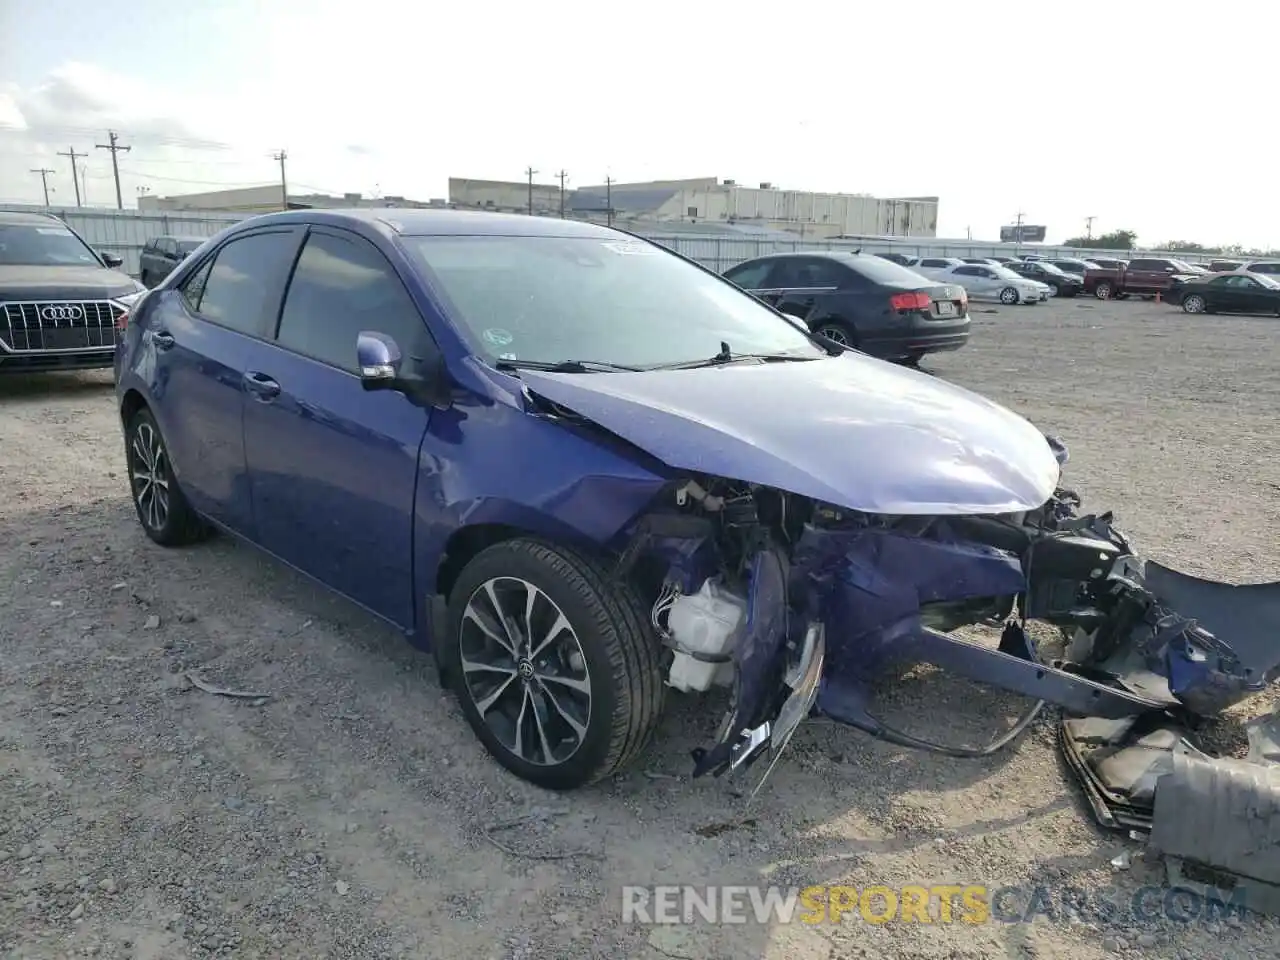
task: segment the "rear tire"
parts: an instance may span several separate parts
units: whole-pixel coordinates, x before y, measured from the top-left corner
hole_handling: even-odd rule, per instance
[[[838,321],[825,321],[820,323],[815,331],[817,335],[823,336],[842,346],[853,349],[857,347],[858,338],[854,330],[848,324]]]
[[[520,778],[547,789],[570,790],[604,779],[633,761],[648,743],[660,719],[665,691],[660,666],[662,649],[649,626],[647,613],[631,586],[612,577],[606,563],[566,547],[532,539],[514,539],[489,547],[466,564],[448,600],[448,632],[440,655],[468,724],[496,761]]]
[[[208,537],[210,528],[191,507],[182,492],[173,473],[166,447],[158,426],[150,411],[144,406],[134,414],[126,429],[126,459],[132,498],[139,521],[148,537],[161,546],[174,547],[196,543]]]
[[[1021,298],[1017,289],[1012,287],[1007,287],[1000,291],[998,298],[1001,303],[1007,305],[1013,305],[1018,303]]]
[[[1181,305],[1184,311],[1189,314],[1198,314],[1206,312],[1206,304],[1204,300],[1200,295],[1194,294],[1189,294],[1183,298]]]
[[[1049,283],[1050,291],[1050,296],[1055,298],[1061,296],[1061,288],[1055,283]]]

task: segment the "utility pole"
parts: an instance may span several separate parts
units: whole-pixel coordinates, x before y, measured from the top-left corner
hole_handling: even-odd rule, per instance
[[[538,171],[530,166],[526,169],[525,173],[527,177],[528,187],[528,192],[527,211],[529,215],[533,215],[533,177]]]
[[[613,211],[611,197],[611,186],[614,181],[608,174],[605,181],[606,187],[606,205],[607,223],[611,228],[613,220]]]
[[[73,184],[75,189],[76,204],[77,208],[82,206],[79,180],[76,161],[79,158],[86,158],[88,154],[79,154],[75,150],[73,145],[67,152],[58,152],[57,155],[70,158],[71,163]]]
[[[1015,254],[1020,253],[1020,249],[1022,241],[1022,227],[1025,217],[1025,213],[1021,210],[1016,214],[1015,229]]]
[[[1088,216],[1085,218],[1086,222],[1086,240],[1092,240],[1092,224],[1096,217],[1094,216]]]
[[[44,195],[44,204],[47,208],[50,205],[49,200],[49,189],[47,181],[48,175],[56,171],[48,168],[39,168],[30,170],[31,173],[37,174],[41,177]]]
[[[118,143],[118,137],[115,132],[108,130],[108,144],[95,144],[96,148],[109,150],[111,154],[118,209],[123,209],[123,203],[117,157],[120,151],[129,152],[132,146],[123,146]]]
[[[563,169],[556,175],[560,181],[559,202],[559,215],[561,219],[565,219],[565,185],[567,174]]]
[[[282,205],[281,209],[285,211],[289,210],[288,203],[286,169],[285,163],[287,159],[287,153],[283,148],[271,156],[278,161],[280,166],[281,201]]]

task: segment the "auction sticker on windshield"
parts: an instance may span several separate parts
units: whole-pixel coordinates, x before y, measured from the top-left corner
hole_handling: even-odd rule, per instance
[[[484,330],[482,335],[485,341],[491,345],[501,347],[510,345],[514,341],[514,336],[508,331],[498,328],[489,328]]]
[[[615,253],[625,255],[657,255],[657,248],[649,244],[637,242],[620,242],[608,241],[603,243],[604,247]]]
[[[70,230],[65,227],[36,227],[37,232],[42,235],[63,236],[70,235]]]

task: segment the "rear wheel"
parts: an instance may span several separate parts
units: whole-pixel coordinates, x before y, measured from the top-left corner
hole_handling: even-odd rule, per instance
[[[1010,287],[1005,287],[999,294],[998,300],[1003,304],[1008,305],[1018,304],[1020,297],[1016,288]]]
[[[132,497],[139,520],[149,538],[162,546],[178,546],[198,542],[209,535],[209,528],[190,506],[176,480],[160,430],[149,410],[142,408],[135,413],[126,429],[126,454]]]
[[[852,328],[842,322],[832,321],[826,321],[819,325],[815,332],[819,335],[825,337],[842,346],[851,348],[856,347],[857,338]]]
[[[1049,283],[1050,291],[1050,296],[1055,297],[1060,296],[1061,292],[1059,285],[1056,283]]]
[[[648,742],[658,722],[664,698],[659,645],[647,623],[646,613],[630,586],[613,578],[604,563],[567,548],[527,538],[493,545],[475,557],[463,570],[449,596],[449,629],[442,656],[461,708],[474,732],[497,761],[517,776],[547,789],[568,790],[601,780],[631,762]]]
[[[1114,291],[1112,284],[1106,281],[1102,281],[1097,284],[1094,291],[1096,299],[1105,300],[1111,299]]]
[[[1197,314],[1205,312],[1206,305],[1202,296],[1195,294],[1190,294],[1183,298],[1182,303],[1182,307],[1185,312],[1191,314]]]

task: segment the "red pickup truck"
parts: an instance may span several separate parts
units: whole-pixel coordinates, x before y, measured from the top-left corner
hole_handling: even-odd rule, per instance
[[[1165,294],[1174,285],[1187,279],[1207,273],[1201,268],[1196,268],[1179,260],[1164,258],[1139,258],[1130,260],[1125,267],[1089,269],[1084,273],[1084,292],[1100,299],[1123,299],[1131,295],[1151,297],[1157,294]]]

